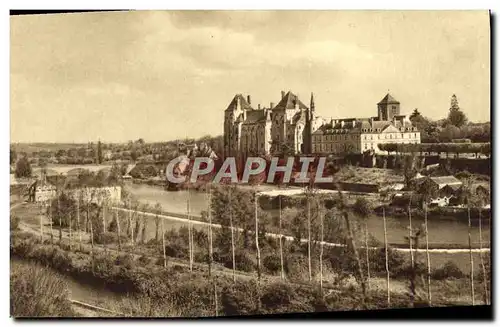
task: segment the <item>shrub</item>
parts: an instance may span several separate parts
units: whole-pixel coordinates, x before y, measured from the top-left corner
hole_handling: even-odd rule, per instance
[[[68,287],[62,278],[46,268],[31,264],[22,263],[13,263],[11,266],[10,281],[10,314],[15,317],[70,317],[75,315],[68,300]]]
[[[236,281],[236,283],[228,286],[221,295],[222,312],[227,316],[246,315],[255,314],[258,306],[258,298],[255,283],[249,282]]]
[[[272,254],[270,255],[265,257],[263,261],[263,266],[271,273],[276,273],[280,271],[281,267],[281,265],[280,256],[276,254]]]
[[[98,244],[109,244],[116,243],[118,242],[118,238],[116,234],[117,233],[109,232],[105,232],[101,233],[98,233],[94,234],[94,242]],[[126,241],[123,238],[122,236],[122,241]]]
[[[247,272],[251,272],[255,270],[255,266],[254,263],[248,253],[244,251],[239,251],[235,253],[235,255],[236,269],[241,270]],[[230,267],[232,268],[232,260],[230,263]]]
[[[12,216],[11,214],[10,219],[10,229],[11,231],[18,230],[19,228],[19,226],[20,218],[16,216]]]
[[[184,258],[184,259],[188,258],[188,248],[182,244],[181,244],[177,242],[175,243],[171,243],[166,245],[165,247],[165,251],[166,255],[171,257],[178,258]]]
[[[455,278],[457,279],[462,278],[465,276],[464,274],[456,264],[451,261],[449,261],[444,264],[444,266],[436,269],[432,272],[432,278],[440,280],[450,278]]]
[[[143,255],[138,259],[138,263],[142,266],[147,266],[153,262],[153,259],[145,255]]]
[[[134,265],[134,260],[132,255],[128,254],[121,254],[123,255],[119,255],[116,257],[115,264],[118,265],[125,267],[127,269],[131,269]]]

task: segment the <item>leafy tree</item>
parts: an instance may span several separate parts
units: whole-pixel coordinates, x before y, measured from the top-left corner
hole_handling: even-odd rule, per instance
[[[139,156],[139,154],[135,149],[133,150],[132,150],[130,154],[132,161],[136,161]]]
[[[17,154],[15,150],[11,149],[10,150],[10,165],[12,165],[16,162]]]
[[[451,124],[459,128],[463,126],[467,123],[467,119],[466,115],[462,112],[459,106],[457,98],[455,94],[453,94],[451,98],[451,102],[450,109],[447,120]]]
[[[410,116],[409,118],[412,122],[415,118],[422,117],[421,113],[419,112],[417,108],[416,107]]]
[[[97,146],[97,164],[101,164],[103,160],[102,149],[101,141],[99,139]]]
[[[23,156],[18,160],[16,164],[15,175],[17,177],[31,177],[32,173],[32,169],[30,164],[26,156]]]

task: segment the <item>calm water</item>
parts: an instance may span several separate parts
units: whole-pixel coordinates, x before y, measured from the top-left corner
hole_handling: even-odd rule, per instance
[[[170,192],[158,187],[146,185],[132,184],[127,186],[127,190],[134,194],[140,201],[152,205],[160,203],[164,211],[182,213],[186,213],[187,203],[187,191],[180,191]],[[433,219],[428,221],[429,237],[429,242],[435,244],[444,243],[461,244],[468,245],[468,228],[466,222],[447,219],[448,220],[444,220]],[[392,217],[387,217],[388,242],[393,243],[405,243],[405,238],[408,234],[408,219]],[[208,207],[208,199],[206,193],[202,192],[191,191],[190,196],[190,206],[192,214],[199,215]],[[383,221],[381,217],[374,215],[369,217],[368,226],[370,233],[378,240],[383,242],[384,238]],[[483,244],[489,244],[490,236],[490,230],[489,226],[483,226],[482,231]],[[477,226],[473,226],[471,234],[471,239],[473,243],[479,242],[479,231]],[[420,226],[424,223],[423,219],[413,217],[412,220],[412,227],[416,227]],[[173,222],[174,227],[179,227],[185,225],[181,222]],[[269,210],[271,215],[278,215],[278,210]]]

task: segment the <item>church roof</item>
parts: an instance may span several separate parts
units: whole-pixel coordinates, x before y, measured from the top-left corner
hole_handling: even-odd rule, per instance
[[[297,96],[290,91],[289,91],[280,101],[274,108],[271,109],[275,110],[294,109],[295,107],[295,102],[298,101],[299,109],[308,109],[297,97]]]
[[[250,110],[252,111],[247,111],[246,116],[247,114],[246,120],[242,123],[245,124],[250,124],[255,123],[266,120],[265,111],[266,110]]]
[[[292,119],[292,124],[296,124],[301,123],[305,124],[306,122],[306,113],[302,111],[300,111],[295,114]]]
[[[245,97],[242,96],[242,94],[236,94],[228,106],[226,110],[226,111],[235,109],[236,108],[238,99],[239,99],[240,103],[242,109],[247,110],[253,110],[253,109],[250,104],[246,101]]]
[[[388,93],[378,104],[399,104],[400,102],[398,101]]]

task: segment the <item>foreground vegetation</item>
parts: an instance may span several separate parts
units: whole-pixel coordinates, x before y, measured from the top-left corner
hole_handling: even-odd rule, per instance
[[[68,298],[68,288],[63,278],[48,268],[27,263],[17,262],[11,262],[10,271],[10,315],[16,317],[66,317],[75,316]]]

